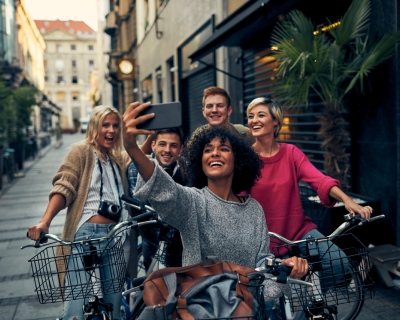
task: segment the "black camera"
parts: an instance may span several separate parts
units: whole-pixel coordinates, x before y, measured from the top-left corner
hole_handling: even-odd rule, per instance
[[[108,201],[102,200],[100,203],[97,213],[107,218],[116,222],[118,222],[120,218],[121,214],[121,207],[115,204]]]

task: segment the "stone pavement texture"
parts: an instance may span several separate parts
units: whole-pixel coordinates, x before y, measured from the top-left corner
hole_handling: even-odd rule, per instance
[[[34,281],[30,275],[30,265],[28,261],[40,249],[28,248],[20,251],[20,246],[31,243],[26,237],[28,227],[38,222],[47,206],[49,192],[51,188],[51,180],[71,144],[84,139],[83,135],[78,133],[71,135],[63,135],[63,144],[56,147],[53,140],[51,145],[40,151],[41,157],[25,163],[25,176],[14,180],[0,195],[0,319],[11,320],[53,320],[60,316],[62,311],[62,303],[51,303],[43,305],[39,303],[35,291]],[[400,319],[400,288],[387,288],[377,283],[375,297],[366,301],[358,319],[373,320]],[[59,235],[61,234],[62,226],[65,216],[65,209],[53,221],[49,232]]]

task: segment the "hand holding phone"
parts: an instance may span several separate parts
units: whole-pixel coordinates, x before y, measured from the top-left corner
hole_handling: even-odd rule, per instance
[[[147,120],[135,126],[139,129],[155,130],[178,127],[182,126],[182,107],[181,102],[177,101],[178,102],[172,102],[156,104],[153,104],[138,114],[137,118],[138,117],[148,114],[153,113],[156,115],[151,119]]]

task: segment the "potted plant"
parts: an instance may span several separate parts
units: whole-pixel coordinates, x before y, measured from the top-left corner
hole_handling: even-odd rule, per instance
[[[350,160],[345,151],[344,145],[349,141],[349,132],[344,124],[343,113],[351,107],[345,102],[348,94],[358,88],[362,93],[365,79],[375,67],[391,57],[395,50],[400,33],[392,34],[386,34],[379,39],[371,35],[369,20],[371,11],[369,0],[353,0],[347,11],[341,19],[333,23],[328,20],[328,27],[318,28],[302,13],[296,10],[292,11],[276,24],[271,36],[271,45],[277,48],[276,58],[280,63],[278,71],[279,83],[277,87],[277,96],[285,99],[285,103],[292,105],[304,104],[308,106],[311,94],[317,95],[322,102],[325,108],[320,118],[321,127],[318,134],[322,139],[322,146],[325,152],[324,166],[327,174],[339,180],[344,189],[349,189],[346,176],[350,164]]]

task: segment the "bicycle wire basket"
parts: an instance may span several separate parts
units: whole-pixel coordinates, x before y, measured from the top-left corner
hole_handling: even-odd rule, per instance
[[[124,283],[126,268],[123,248],[120,237],[114,237],[113,239],[102,241],[96,240],[92,240],[76,242],[72,245],[50,244],[36,255],[29,260],[35,284],[35,291],[41,304],[80,299],[84,299],[94,295],[101,297],[107,294],[115,293],[121,291]],[[61,285],[61,279],[65,279]]]
[[[157,224],[145,226],[139,230],[142,236],[142,244],[143,252],[148,251],[147,254],[149,254],[157,260],[163,265],[167,267],[176,266],[181,266],[182,260],[182,244],[179,231],[164,222],[158,221]]]
[[[322,205],[319,197],[316,191],[315,191],[306,184],[300,183],[299,186],[300,197],[303,209],[306,216],[310,217],[313,222],[317,225],[318,229],[324,229],[325,220],[328,209]]]
[[[373,286],[373,282],[369,274],[371,266],[369,261],[368,250],[353,234],[345,234],[336,237],[331,244],[328,252],[320,245],[322,242],[313,241],[312,245],[312,249],[308,250],[306,255],[300,255],[304,258],[308,260],[310,270],[304,280],[313,283],[314,287],[292,284],[292,295],[289,299],[292,311],[293,312],[300,307],[305,310],[309,310],[315,308],[322,308],[349,303],[373,297],[374,293]],[[284,245],[273,248],[274,253],[278,258],[280,250],[286,254],[299,256],[299,251],[297,246]],[[320,255],[328,258],[325,264],[321,263]],[[332,246],[333,242],[336,246]]]

